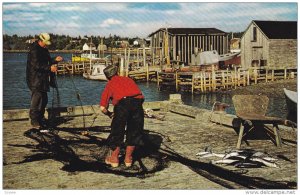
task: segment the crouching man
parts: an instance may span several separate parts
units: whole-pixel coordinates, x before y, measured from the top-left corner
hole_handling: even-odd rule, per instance
[[[135,82],[131,79],[127,77],[117,75],[118,67],[114,65],[109,65],[104,69],[104,73],[108,80],[104,90],[101,95],[100,108],[103,113],[112,118],[110,135],[108,137],[107,141],[109,146],[111,150],[107,156],[105,162],[113,167],[119,167],[119,159],[120,147],[124,142],[125,133],[126,137],[125,143],[126,147],[126,151],[124,163],[125,163],[126,167],[131,167],[133,160],[132,155],[136,146],[142,143],[142,137],[144,125],[144,114],[142,105],[144,100],[144,97],[141,91]],[[114,107],[113,112],[110,112],[108,109],[110,98]]]

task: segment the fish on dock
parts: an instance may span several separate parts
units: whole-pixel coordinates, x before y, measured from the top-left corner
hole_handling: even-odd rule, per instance
[[[218,157],[223,159],[217,160],[212,160],[211,163],[214,164],[222,164],[233,165],[238,168],[249,168],[265,166],[275,168],[280,168],[276,161],[279,160],[275,158],[270,156],[266,153],[252,150],[227,150],[224,154],[222,153],[214,153],[210,147],[206,147],[204,151],[200,152],[199,152],[195,155],[199,158]]]
[[[226,155],[224,154],[220,154],[212,152],[212,149],[210,147],[206,147],[204,151],[203,152],[199,152],[195,155],[199,157],[197,158],[202,158],[213,157],[213,156],[222,158]]]
[[[212,159],[211,164],[231,164],[239,162],[239,160],[231,159],[223,159],[219,160],[213,160]]]
[[[264,165],[268,167],[276,168],[280,168],[279,165],[274,162],[268,161],[258,157],[253,157],[249,159],[250,161],[262,163]]]

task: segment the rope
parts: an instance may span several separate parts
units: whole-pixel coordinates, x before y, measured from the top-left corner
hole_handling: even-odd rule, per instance
[[[78,88],[77,88],[73,78],[73,74],[71,74],[71,80],[73,84],[76,94],[77,100],[79,101],[81,109],[82,109],[82,110],[83,115],[82,113],[83,120],[83,128],[86,129],[85,116],[83,105],[81,98],[81,96],[79,92]]]
[[[82,99],[78,88],[77,87],[74,81],[73,74],[71,74],[71,81],[73,85],[76,95],[76,97],[80,104],[81,109],[82,109],[83,127],[87,132],[88,130],[86,123],[85,116],[85,111],[84,111]],[[60,107],[61,105],[60,97],[58,87],[57,78],[55,74],[55,82],[56,88],[52,90],[53,95],[52,96],[52,105],[51,107],[52,111],[53,111],[55,103],[55,96],[57,100],[57,106]],[[88,127],[91,128],[94,124],[95,120],[96,120],[100,113],[97,114],[95,110],[91,104],[91,107],[95,116],[94,117],[92,122],[90,126]],[[53,122],[54,117],[51,117],[51,121],[48,122],[54,123]],[[60,87],[62,87],[64,83],[65,82],[62,82]],[[63,81],[65,81],[65,74],[63,77]],[[54,128],[52,127],[50,127],[49,130]],[[55,93],[56,91],[56,95]]]

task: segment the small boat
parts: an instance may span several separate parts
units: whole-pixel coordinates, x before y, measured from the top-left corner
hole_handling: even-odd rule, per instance
[[[72,57],[72,62],[82,62],[84,61],[87,62],[91,60],[89,59],[94,60],[99,60],[102,58],[99,58],[97,54],[93,53],[88,53],[84,52],[84,53],[77,54],[73,54]]]
[[[289,90],[285,88],[284,87],[284,92],[286,100],[287,110],[288,108],[288,114],[287,119],[288,119],[296,123],[297,123],[297,92]]]
[[[284,91],[286,99],[286,100],[288,111],[297,112],[297,92],[289,90],[285,88],[284,87]]]
[[[240,52],[232,52],[234,53],[230,53],[219,55],[219,61],[226,61],[232,59],[240,54]]]
[[[94,64],[93,66],[92,64],[92,68],[91,71],[87,72],[88,73],[83,73],[83,77],[87,79],[94,80],[107,81],[107,79],[103,71],[106,66],[105,64]]]

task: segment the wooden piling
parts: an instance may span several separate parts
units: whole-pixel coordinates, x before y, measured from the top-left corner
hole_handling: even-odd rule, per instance
[[[194,72],[192,75],[192,80],[191,84],[192,82],[191,87],[191,92],[193,95],[194,91]]]

